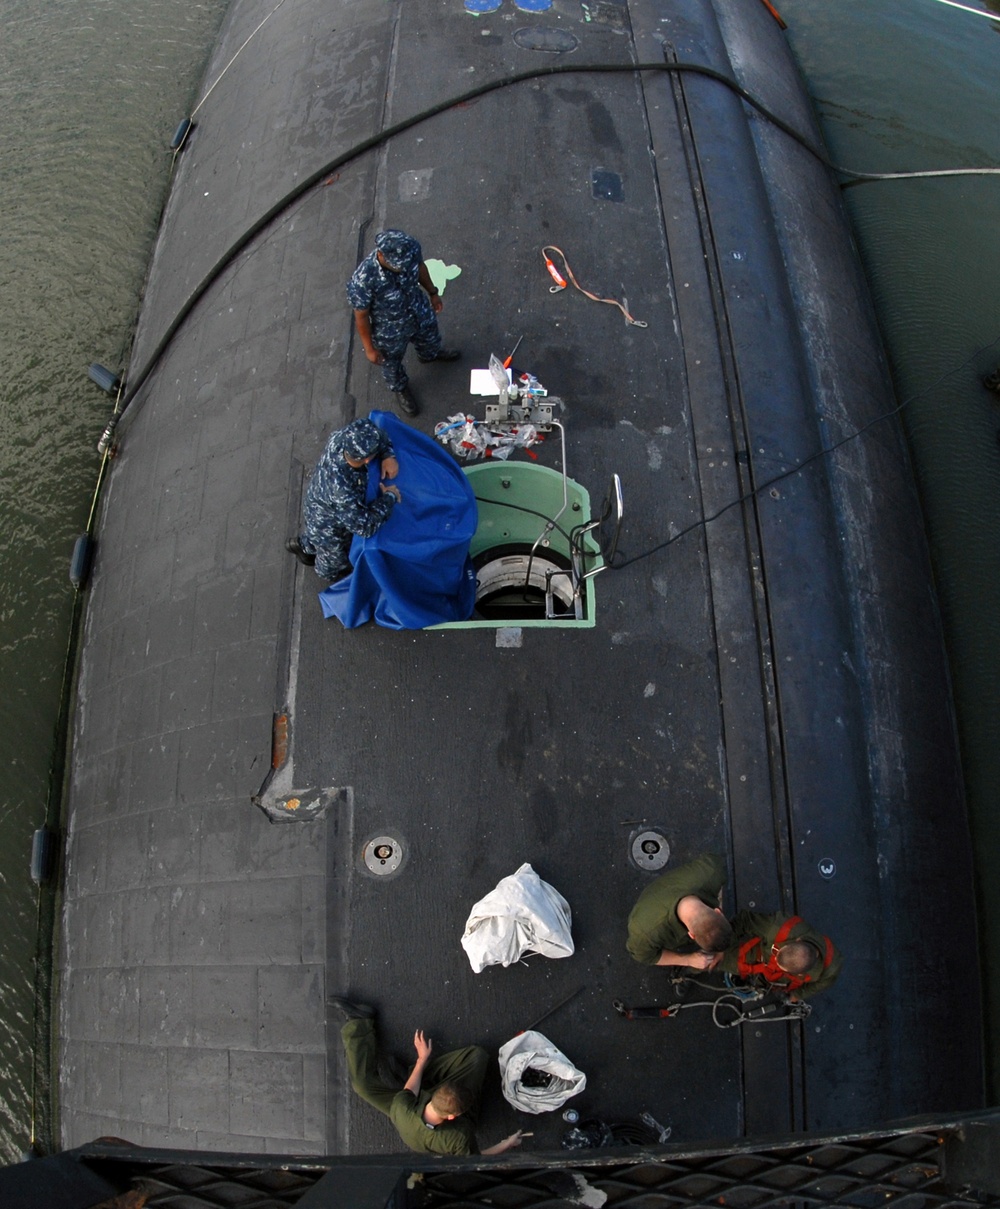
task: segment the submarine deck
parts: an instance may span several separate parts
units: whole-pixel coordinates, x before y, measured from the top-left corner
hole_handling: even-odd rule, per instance
[[[221,1150],[356,1154],[398,1150],[390,1125],[351,1094],[325,996],[346,992],[378,1005],[384,1039],[403,1058],[417,1026],[443,1047],[478,1042],[493,1050],[571,995],[540,1027],[588,1077],[580,1114],[618,1121],[648,1110],[681,1141],[867,1125],[915,1113],[978,1107],[982,1093],[971,867],[945,665],[919,514],[902,441],[891,420],[759,494],[750,491],[893,407],[863,282],[829,174],[815,158],[714,79],[627,70],[674,57],[725,71],[811,140],[818,136],[778,29],[760,1],[636,0],[474,14],[449,3],[304,0],[275,12],[210,96],[179,162],[149,278],[132,359],[141,366],[210,264],[298,181],[376,131],[479,83],[554,62],[621,66],[523,82],[442,113],[338,168],[271,223],[219,278],[181,328],[119,428],[120,448],[105,491],[84,636],[69,803],[60,982],[60,1111],[64,1146],[116,1134],[139,1144]],[[471,404],[467,371],[524,338],[515,361],[565,401],[569,473],[599,500],[613,472],[625,482],[624,567],[598,575],[593,629],[525,628],[512,646],[490,629],[404,632],[323,622],[314,596],[320,582],[286,554],[306,477],[331,431],[389,397],[353,338],[343,284],[381,226],[401,226],[421,239],[425,255],[462,269],[444,291],[443,333],[465,353],[456,365],[409,366],[424,429]],[[837,941],[846,970],[804,1023],[717,1030],[705,1008],[659,1022],[623,1022],[610,1003],[671,1003],[667,973],[635,965],[624,950],[625,918],[648,877],[629,861],[630,834],[648,824],[669,837],[673,865],[709,849],[727,857],[726,908],[794,909]],[[471,905],[526,860],[571,902],[576,955],[472,973],[458,941]],[[271,762],[272,716],[288,707],[297,782],[349,790],[322,821],[272,825],[252,803]],[[480,1128],[483,1146],[516,1127],[534,1129],[533,1149],[557,1146],[562,1121],[514,1115],[492,1077]],[[643,330],[572,289],[551,295],[540,248],[562,247],[583,286],[627,299]],[[207,78],[212,81],[272,6],[234,0]],[[379,833],[402,838],[407,862],[391,880],[365,874],[359,845]],[[558,466],[556,442],[545,443],[539,460]]]

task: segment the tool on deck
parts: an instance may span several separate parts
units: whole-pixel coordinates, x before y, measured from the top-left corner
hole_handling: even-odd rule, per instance
[[[511,352],[503,363],[503,367],[505,370],[511,367],[512,360],[519,346],[523,339],[523,333],[517,340]]]
[[[513,380],[508,380],[508,369],[513,353],[502,364],[496,354],[491,354],[489,362],[489,374],[497,395],[497,401],[487,403],[485,409],[485,420],[487,424],[497,426],[508,424],[517,425],[533,425],[540,431],[549,431],[553,425],[553,409],[563,403],[559,398],[549,396],[547,391],[533,374],[526,373]]]
[[[748,1023],[784,1023],[804,1019],[811,1013],[811,1006],[803,1002],[794,1002],[786,998],[765,1000],[768,996],[768,992],[759,992],[748,998],[736,994],[731,991],[724,991],[713,1000],[677,1003],[663,1007],[659,1006],[628,1007],[619,999],[613,1001],[614,1010],[626,1020],[657,1019],[670,1019],[675,1017],[683,1010],[694,1008],[711,1008],[713,1023],[719,1028],[725,1029]],[[722,1009],[734,1013],[730,1020],[723,1020],[720,1014]]]
[[[647,1019],[665,1019],[675,1017],[680,1011],[683,1004],[676,1004],[665,1007],[655,1007],[651,1006],[628,1008],[621,1000],[615,999],[613,1003],[614,1010],[626,1020]]]
[[[545,1020],[577,996],[580,992],[584,990],[584,985],[581,985],[553,1006],[548,1009],[539,1017],[523,1030],[520,1032],[526,1032],[534,1030]]]

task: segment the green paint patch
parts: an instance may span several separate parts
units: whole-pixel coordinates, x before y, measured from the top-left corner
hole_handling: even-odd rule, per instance
[[[452,264],[446,265],[443,261],[436,259],[427,259],[425,263],[429,274],[436,289],[443,295],[448,282],[458,277],[462,271],[460,266]]]

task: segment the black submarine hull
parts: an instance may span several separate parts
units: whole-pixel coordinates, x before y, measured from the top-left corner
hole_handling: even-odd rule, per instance
[[[385,1042],[404,1055],[418,1026],[445,1043],[499,1045],[558,1003],[544,1030],[589,1078],[582,1113],[624,1119],[646,1108],[684,1139],[709,1139],[865,1127],[915,1113],[972,1109],[982,1103],[981,1029],[970,850],[946,663],[918,503],[868,294],[815,123],[779,27],[760,0],[568,4],[474,15],[455,3],[301,3],[275,11],[212,91],[182,152],[150,271],[129,374],[144,381],[118,427],[89,590],[69,791],[60,996],[60,1112],[64,1145],[108,1134],[159,1147],[328,1154],[391,1153],[399,1144],[387,1122],[351,1094],[326,995],[351,992],[378,1005]],[[287,554],[306,477],[331,430],[389,400],[354,338],[343,284],[381,226],[402,226],[452,268],[440,321],[465,363],[410,367],[425,432],[451,412],[473,409],[466,371],[523,340],[516,362],[565,400],[568,472],[598,499],[613,472],[623,477],[627,515],[617,558],[596,580],[593,625],[433,631],[342,630],[320,618],[316,578]],[[846,956],[843,974],[805,1022],[719,1030],[706,1009],[655,1022],[622,1021],[611,1005],[671,1002],[664,972],[635,965],[625,951],[625,918],[648,877],[630,859],[629,836],[647,826],[669,839],[673,865],[708,849],[726,854],[726,909],[794,910],[831,936]],[[471,904],[527,860],[573,907],[575,956],[472,974],[458,942]],[[270,770],[331,793],[325,818],[274,827],[251,802]],[[570,289],[553,294],[540,249],[558,245],[587,289],[624,300],[645,329]],[[539,76],[484,93],[321,171],[395,122],[537,65]],[[233,3],[206,79],[206,89],[266,15],[256,4]],[[407,854],[397,876],[381,880],[363,865],[365,843],[394,836]],[[481,1125],[484,1146],[520,1124],[491,1086]],[[149,370],[150,357],[196,290],[199,298]],[[562,1122],[539,1118],[536,1146],[556,1146]],[[229,261],[244,232],[274,209],[274,217]],[[274,715],[285,719],[281,752],[272,745]],[[559,467],[553,440],[538,455]]]

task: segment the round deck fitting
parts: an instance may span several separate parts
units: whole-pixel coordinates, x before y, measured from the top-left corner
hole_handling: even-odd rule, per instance
[[[364,867],[371,873],[380,877],[392,876],[401,869],[406,853],[400,838],[386,835],[378,835],[369,840],[363,845],[361,857]]]
[[[633,833],[630,842],[630,859],[637,868],[648,871],[659,871],[667,864],[670,854],[669,842],[661,833],[649,828]]]

